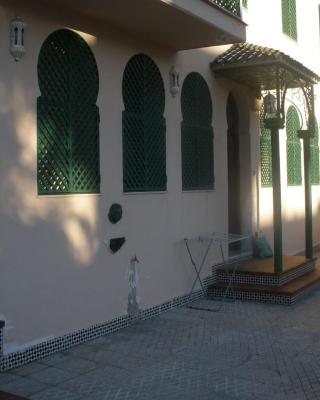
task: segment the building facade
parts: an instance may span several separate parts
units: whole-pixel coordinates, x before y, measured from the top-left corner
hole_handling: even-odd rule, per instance
[[[187,301],[195,276],[183,239],[209,235],[213,232],[253,234],[262,232],[272,244],[272,182],[268,181],[268,133],[261,128],[257,94],[232,80],[216,78],[209,65],[233,43],[248,42],[282,50],[315,72],[320,73],[318,1],[311,0],[307,9],[301,0],[296,1],[296,31],[292,26],[292,1],[246,2],[193,0],[113,1],[102,7],[99,2],[48,0],[40,5],[31,1],[3,1],[0,10],[0,64],[1,172],[0,209],[1,221],[0,260],[1,266],[0,297],[3,340],[2,369],[12,367],[129,324],[131,318],[151,316]],[[304,205],[303,154],[294,133],[299,114],[292,99],[285,104],[289,128],[280,132],[283,209],[283,249],[286,254],[295,254],[304,250]],[[24,37],[25,55],[16,63],[10,53],[10,23],[18,16],[26,23]],[[312,188],[313,206],[314,246],[319,243],[319,150],[314,140],[314,184]],[[204,278],[215,280],[211,266],[220,261],[219,249],[213,247],[202,272]],[[204,248],[197,241],[191,246],[196,260],[201,260]],[[287,148],[293,149],[295,159],[287,158]],[[242,248],[250,254],[251,239]],[[286,165],[294,163],[291,176]],[[282,19],[289,12],[289,21]]]

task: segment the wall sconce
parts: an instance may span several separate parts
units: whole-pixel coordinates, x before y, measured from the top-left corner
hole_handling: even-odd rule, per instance
[[[264,106],[264,110],[265,114],[275,114],[277,111],[277,101],[275,96],[270,93],[268,93],[263,99]]]
[[[26,51],[25,48],[25,31],[26,25],[21,19],[17,17],[10,21],[10,52],[14,58],[15,61],[19,61],[24,55]]]
[[[175,66],[172,66],[169,73],[170,77],[170,91],[173,97],[174,97],[179,93],[180,89],[179,77],[179,73],[176,69]]]

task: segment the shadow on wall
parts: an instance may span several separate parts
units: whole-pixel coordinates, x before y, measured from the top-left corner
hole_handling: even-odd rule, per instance
[[[21,223],[27,226],[34,226],[40,221],[56,226],[64,235],[67,240],[68,248],[74,260],[81,264],[86,265],[91,261],[97,251],[99,243],[97,236],[97,209],[98,197],[82,195],[76,196],[37,196],[37,136],[36,93],[25,88],[23,83],[14,82],[12,89],[8,89],[2,81],[0,87],[0,116],[3,121],[2,125],[1,183],[2,189],[0,194],[1,198],[2,212],[5,218],[10,218],[10,223],[14,224],[17,217]]]
[[[291,202],[291,210],[286,210],[285,203],[282,208],[282,227],[283,253],[289,255],[297,253],[305,250],[305,219],[304,208],[301,208],[301,202],[305,202],[302,194],[302,198],[297,198],[298,204],[296,209],[292,209],[293,203]],[[261,211],[261,216],[260,229],[267,238],[271,245],[273,246],[273,223],[272,200],[268,203],[268,207]],[[320,203],[319,199],[313,204],[313,242],[314,246],[320,243]]]

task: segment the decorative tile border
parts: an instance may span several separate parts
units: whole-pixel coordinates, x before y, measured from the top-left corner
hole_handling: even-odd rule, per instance
[[[269,304],[286,305],[292,305],[297,302],[300,298],[305,296],[310,293],[313,289],[320,284],[319,280],[305,289],[293,295],[278,294],[265,292],[253,292],[242,290],[237,290],[233,292],[233,298],[239,300],[258,302],[261,302]],[[222,298],[225,292],[225,288],[208,288],[208,296],[214,298]],[[227,298],[231,298],[228,295]]]
[[[243,273],[239,271],[235,274],[234,278],[232,279],[233,283],[245,284],[273,286],[278,287],[283,285],[299,277],[311,272],[315,269],[315,260],[309,260],[311,261],[299,267],[289,271],[280,275],[261,274]],[[228,283],[231,277],[231,273],[225,270],[217,270],[217,281],[223,283]]]
[[[0,320],[0,372],[9,370],[48,356],[58,352],[63,351],[71,347],[102,336],[109,334],[126,327],[138,320],[145,320],[161,314],[177,307],[180,307],[204,297],[202,290],[200,289],[193,292],[191,295],[187,294],[179,296],[160,304],[140,311],[137,315],[131,316],[127,315],[118,317],[104,323],[96,324],[88,328],[85,328],[44,342],[30,347],[24,350],[19,351],[3,355],[3,327]],[[215,276],[208,276],[203,280],[204,286],[207,290],[209,284],[216,282]]]
[[[238,290],[233,292],[233,299],[248,301],[261,302],[271,304],[280,304],[287,305],[291,304],[291,296],[287,295],[283,295],[261,292],[254,292],[242,291]],[[208,292],[209,297],[222,298],[226,289],[220,288],[211,288]],[[231,298],[228,295],[227,298]]]

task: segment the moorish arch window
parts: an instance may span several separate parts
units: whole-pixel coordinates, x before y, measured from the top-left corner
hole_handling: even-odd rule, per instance
[[[319,130],[317,121],[315,119],[314,124],[314,137],[310,139],[310,162],[311,170],[310,168],[311,178],[311,184],[314,185],[320,185],[320,172],[319,167],[320,169],[319,160]]]
[[[38,154],[37,167],[38,193],[47,195],[54,194],[91,193],[99,193],[100,189],[99,154],[99,110],[96,104],[99,87],[98,69],[93,53],[83,38],[73,31],[63,29],[54,32],[46,39],[41,48],[38,61],[38,79],[41,94],[37,101],[37,148]]]
[[[300,128],[300,121],[298,113],[294,106],[290,106],[288,109],[286,119],[286,126],[287,148],[287,181],[288,185],[302,185],[301,160],[301,142],[298,136],[298,131]]]
[[[260,113],[260,149],[261,171],[261,187],[268,187],[272,186],[272,156],[271,137],[271,133],[270,129],[265,128],[264,123],[264,109],[263,104]]]
[[[188,74],[183,83],[181,98],[181,107],[183,120],[181,124],[182,167],[182,186],[183,190],[202,190],[214,188],[213,138],[212,119],[212,102],[210,92],[207,84],[203,77],[197,72],[192,72]]]
[[[166,170],[166,127],[165,120],[163,116],[165,105],[165,94],[163,81],[158,67],[150,57],[144,54],[137,54],[132,57],[127,64],[124,71],[122,86],[123,99],[125,109],[122,115],[123,145],[123,188],[125,192],[164,191],[167,183]]]

